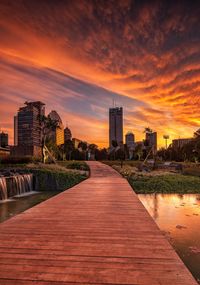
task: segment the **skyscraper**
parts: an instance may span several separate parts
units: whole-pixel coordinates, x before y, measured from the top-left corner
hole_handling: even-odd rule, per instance
[[[112,147],[112,141],[117,141],[117,142],[119,146],[122,142],[123,144],[123,108],[121,107],[116,107],[114,108],[110,108],[109,111],[109,147]]]
[[[44,106],[45,104],[39,101],[35,101],[37,102],[25,102],[25,106],[21,107],[18,112],[15,120],[14,121],[16,125],[15,129],[17,136],[17,146],[14,147],[12,151],[14,155],[22,155],[37,156],[41,156],[42,152],[42,135],[41,122],[40,117],[45,114],[45,108]]]
[[[56,145],[59,145],[57,146],[64,144],[64,127],[61,119],[58,113],[54,110],[52,110],[49,114],[48,116],[54,121],[58,121],[57,122],[58,125],[55,130],[51,130],[50,135],[50,137]]]

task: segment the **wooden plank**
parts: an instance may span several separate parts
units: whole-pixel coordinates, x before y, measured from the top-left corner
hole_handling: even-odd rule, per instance
[[[0,285],[29,285],[98,284],[166,285],[170,284],[177,285],[193,285],[197,284],[190,273],[156,225],[127,182],[113,169],[98,162],[89,162],[91,170],[91,177],[80,184],[14,217],[0,225]]]

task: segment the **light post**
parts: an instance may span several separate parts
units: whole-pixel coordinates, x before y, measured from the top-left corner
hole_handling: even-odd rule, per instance
[[[169,135],[163,135],[164,140],[165,138],[166,146],[166,150],[168,146],[167,141],[169,139]]]

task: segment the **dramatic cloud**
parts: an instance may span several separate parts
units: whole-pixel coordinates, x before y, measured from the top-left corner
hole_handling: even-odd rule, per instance
[[[199,20],[200,8],[198,1],[108,1],[66,1],[47,0],[35,1],[17,1],[1,0],[0,5],[0,94],[1,98],[0,111],[0,127],[4,130],[8,130],[12,141],[13,116],[25,100],[40,100],[45,102],[47,110],[56,109],[62,117],[64,123],[68,122],[74,136],[106,146],[108,142],[108,109],[114,99],[118,105],[123,105],[125,118],[125,131],[131,130],[135,133],[138,140],[142,140],[144,127],[149,126],[158,131],[160,144],[164,133],[169,133],[171,138],[191,136],[200,123],[199,109],[200,105],[200,24]]]

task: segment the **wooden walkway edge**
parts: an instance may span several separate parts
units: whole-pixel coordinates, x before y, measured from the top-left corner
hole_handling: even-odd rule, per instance
[[[197,284],[195,280],[161,232],[133,191],[127,181],[111,168],[98,162],[88,162],[91,169],[91,177],[83,182],[64,192],[0,224],[0,285],[53,285],[86,284],[121,284],[144,285],[193,285]]]

